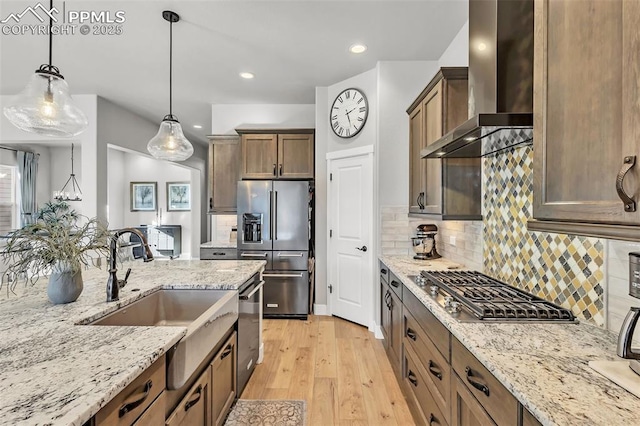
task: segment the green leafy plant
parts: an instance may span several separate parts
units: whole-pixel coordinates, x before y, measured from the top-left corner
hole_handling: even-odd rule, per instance
[[[108,256],[111,234],[104,223],[95,218],[90,219],[80,215],[64,201],[46,203],[37,213],[34,222],[10,233],[4,246],[0,251],[0,255],[7,266],[4,274],[11,283],[10,290],[14,289],[19,277],[24,277],[32,284],[43,274],[81,271],[82,267],[94,264],[93,259]]]

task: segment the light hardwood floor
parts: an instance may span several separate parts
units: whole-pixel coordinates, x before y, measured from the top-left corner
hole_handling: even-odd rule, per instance
[[[309,316],[308,321],[294,320],[264,320],[263,338],[265,347],[264,362],[257,366],[242,395],[241,399],[302,399],[307,401],[307,425],[414,425],[413,420],[385,353],[382,342],[376,339],[366,328],[335,317]]]

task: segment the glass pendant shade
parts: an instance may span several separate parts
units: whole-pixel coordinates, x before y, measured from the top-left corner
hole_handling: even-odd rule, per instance
[[[193,154],[194,150],[191,144],[184,135],[180,123],[174,118],[165,117],[165,119],[161,122],[159,131],[149,142],[147,146],[148,151],[155,159],[174,161],[183,161],[187,159]]]
[[[69,93],[69,88],[63,76],[37,71],[32,76],[24,90],[18,94],[10,104],[4,108],[4,114],[12,124],[22,130],[56,138],[60,137],[67,138],[75,136],[84,131],[88,125],[87,117],[74,103]]]

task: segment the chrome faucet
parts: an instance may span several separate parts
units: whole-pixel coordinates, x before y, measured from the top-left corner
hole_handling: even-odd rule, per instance
[[[138,230],[134,228],[123,228],[114,232],[111,238],[110,245],[109,271],[109,277],[107,283],[107,302],[115,301],[119,300],[119,289],[125,286],[131,271],[130,267],[127,271],[124,280],[119,280],[117,277],[117,244],[119,237],[127,233],[131,233],[138,236],[143,246],[142,258],[144,262],[149,262],[153,260],[153,256],[145,236]]]

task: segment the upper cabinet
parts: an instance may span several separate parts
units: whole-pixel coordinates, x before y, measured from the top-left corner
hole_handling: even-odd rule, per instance
[[[640,17],[640,1],[604,0],[562,1],[537,0],[535,4],[534,129],[534,219],[529,224],[529,229],[628,239],[640,239],[640,229],[636,225],[640,224],[640,158],[636,158],[640,145],[640,36],[637,27]]]
[[[267,132],[256,130],[248,130],[238,129],[237,131],[241,136],[241,179],[314,179],[314,131],[308,129],[300,130]]]
[[[437,140],[450,131],[467,120],[468,78],[468,71],[466,67],[447,67],[440,70],[408,109],[410,132],[410,153],[409,168],[410,172],[409,209],[410,214],[427,214],[438,219],[476,220],[481,218],[481,164],[479,158],[424,159],[420,158],[420,151]]]
[[[209,136],[209,151],[208,212],[212,214],[231,214],[236,212],[237,208],[237,181],[240,180],[240,136],[224,136]]]

